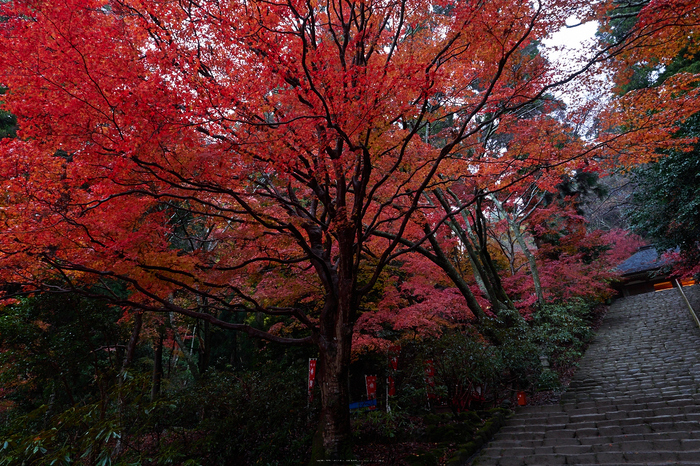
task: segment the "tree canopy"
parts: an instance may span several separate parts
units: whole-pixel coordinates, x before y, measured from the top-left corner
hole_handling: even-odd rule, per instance
[[[698,160],[698,147],[696,143],[688,150],[683,151],[677,150],[668,151],[657,161],[637,167],[631,174],[635,187],[627,215],[633,229],[655,243],[660,250],[669,251],[678,249],[680,253],[677,264],[678,271],[684,275],[698,274],[700,259],[700,251],[698,247],[698,239],[700,232],[700,191],[698,187],[698,177],[700,177],[700,164]],[[653,84],[663,83],[665,79],[679,73],[692,73],[697,71],[699,62],[696,56],[688,55],[682,52],[657,78]],[[697,138],[700,133],[700,113],[695,113],[681,123],[678,130],[672,137],[677,138]]]
[[[572,16],[603,21],[612,5],[578,0],[430,2],[419,0],[333,1],[267,1],[32,0],[3,3],[1,31],[5,49],[0,61],[0,83],[8,87],[3,107],[18,118],[18,137],[0,145],[0,175],[3,185],[0,275],[10,291],[74,291],[106,298],[117,304],[155,313],[176,313],[280,343],[313,344],[318,348],[322,410],[317,458],[344,456],[349,439],[347,377],[354,327],[366,301],[392,263],[422,247],[436,256],[447,225],[473,230],[474,257],[487,275],[485,293],[495,313],[514,311],[486,248],[490,196],[534,182],[541,191],[551,190],[572,170],[594,170],[605,164],[629,164],[654,157],[659,146],[681,145],[690,141],[666,138],[696,106],[696,75],[676,75],[659,88],[630,93],[611,106],[596,141],[584,138],[576,128],[585,125],[586,106],[574,107],[565,118],[555,115],[561,104],[548,96],[575,79],[582,86],[593,85],[586,79],[606,65],[627,66],[654,54],[660,64],[687,44],[687,31],[699,14],[693,2],[654,1],[643,10],[634,28],[602,46],[563,75],[538,53],[537,44]],[[257,314],[293,319],[298,329],[288,336],[224,317],[232,313]],[[467,306],[478,317],[477,299]],[[456,218],[471,209],[466,221]]]

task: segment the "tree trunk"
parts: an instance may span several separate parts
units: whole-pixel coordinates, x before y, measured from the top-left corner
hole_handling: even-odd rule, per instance
[[[544,297],[535,257],[529,249],[520,228],[520,224],[513,219],[505,210],[501,202],[493,194],[491,198],[501,214],[507,221],[508,225],[527,260],[533,281],[537,300],[538,307],[541,307],[544,302]]]
[[[187,349],[186,345],[182,339],[179,333],[175,324],[174,317],[174,313],[170,312],[169,317],[170,327],[174,338],[181,351],[183,358],[187,365],[192,376],[195,380],[199,379],[199,369],[195,360],[193,356]]]
[[[450,220],[447,224],[455,234],[459,237],[462,244],[467,250],[467,256],[471,265],[473,276],[479,288],[484,296],[489,300],[492,300],[485,282],[482,271],[477,263],[477,257],[471,245],[470,239],[473,239],[473,233],[471,229],[469,218],[465,209],[461,209],[460,214],[465,224],[461,226],[457,220]],[[447,215],[452,212],[453,208],[442,190],[438,188],[433,191],[436,197]],[[448,189],[447,191],[456,203],[456,205],[460,205],[459,197],[457,196]]]
[[[319,345],[318,372],[322,408],[312,453],[311,464],[316,464],[321,462],[350,460],[353,456],[352,451],[349,409],[349,397],[348,382],[351,346],[351,338],[340,338],[335,341],[327,341],[328,345]]]
[[[352,341],[353,322],[357,303],[355,289],[354,257],[353,228],[338,228],[336,235],[338,242],[338,256],[333,264],[329,259],[323,266],[327,289],[326,302],[321,313],[317,343],[319,354],[317,365],[317,376],[319,381],[321,408],[319,423],[312,449],[311,464],[325,464],[329,462],[344,462],[353,459],[351,436],[349,405],[350,401],[348,383]]]
[[[130,338],[122,364],[121,372],[124,373],[132,363],[134,358],[136,348],[138,343],[143,320],[143,316],[141,312],[134,313],[134,324]]]
[[[492,301],[496,314],[508,309],[514,309],[512,302],[505,291],[501,282],[499,273],[492,261],[488,248],[488,237],[486,231],[486,220],[482,208],[482,202],[480,197],[477,197],[475,209],[475,231],[478,242],[478,249],[479,257],[483,266],[483,271],[487,278],[492,290]]]
[[[538,307],[541,307],[544,303],[544,297],[535,256],[532,253],[528,248],[523,236],[519,230],[515,230],[514,233],[521,248],[528,261],[529,267],[533,281],[537,300]]]
[[[125,405],[123,385],[126,379],[128,369],[132,364],[134,359],[137,346],[140,338],[140,334],[143,323],[143,315],[140,311],[134,314],[134,320],[132,332],[129,340],[122,364],[121,370],[118,377],[118,397],[117,402],[118,416],[120,420],[123,418],[124,405]],[[113,452],[113,456],[119,456],[122,449],[122,443],[125,433],[121,434],[116,443]]]
[[[211,334],[210,323],[205,320],[203,324],[203,334],[199,340],[199,369],[200,375],[204,375],[208,369],[210,364],[211,350]]]
[[[453,283],[458,289],[466,301],[469,308],[472,312],[477,322],[482,322],[487,316],[469,287],[468,283],[463,278],[460,272],[454,266],[445,255],[437,240],[433,234],[432,235],[427,227],[425,231],[435,255],[435,263],[446,273]]]
[[[481,198],[477,196],[475,209],[474,226],[473,230],[463,208],[461,213],[465,222],[464,227],[452,219],[446,223],[458,237],[466,249],[471,263],[475,279],[490,302],[494,313],[498,315],[501,311],[514,308],[503,287],[499,276],[488,251],[488,247],[485,218],[481,209]],[[453,210],[451,205],[441,190],[437,189],[433,192],[447,215]],[[461,290],[472,311],[480,309],[470,290]],[[449,270],[443,267],[458,288],[461,282],[465,282],[461,278],[453,277]],[[435,252],[439,248],[426,230],[426,232]],[[459,203],[459,198],[451,192],[451,196]],[[475,314],[478,319],[482,316]],[[436,256],[440,255],[436,252]]]
[[[161,388],[161,384],[163,373],[163,343],[164,339],[162,330],[161,329],[154,346],[154,361],[152,377],[151,398],[150,396],[151,402],[154,402],[160,394]]]

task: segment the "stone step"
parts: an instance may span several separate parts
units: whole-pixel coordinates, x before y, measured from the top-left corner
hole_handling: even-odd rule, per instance
[[[658,450],[695,451],[700,450],[700,435],[693,433],[681,432],[679,433],[660,433],[599,437],[556,439],[500,440],[497,445],[501,449],[551,447],[582,446],[589,448],[594,452],[633,450],[641,451],[644,446]]]
[[[662,434],[673,434],[682,433],[688,435],[694,432],[700,432],[700,423],[696,421],[677,421],[673,422],[662,422],[654,424],[638,423],[627,425],[617,425],[590,427],[561,425],[546,426],[543,430],[521,426],[510,427],[505,425],[494,438],[498,440],[522,440],[538,438],[548,439],[593,438],[655,433]]]
[[[518,408],[516,412],[505,424],[472,464],[494,466],[557,465],[561,464],[634,465],[686,465],[700,466],[700,351],[700,333],[689,319],[683,305],[673,293],[651,294],[627,298],[614,303],[586,353],[559,404]],[[692,299],[700,302],[700,287],[693,287]]]
[[[587,427],[606,427],[617,425],[652,424],[685,421],[700,423],[700,407],[667,407],[654,410],[650,409],[634,411],[616,411],[586,414],[558,414],[547,417],[519,417],[508,420],[503,428],[511,428],[522,427],[534,432],[542,432],[546,430],[551,430],[556,427],[568,428]]]
[[[588,454],[601,454],[610,453],[634,455],[644,453],[648,453],[652,456],[658,456],[658,454],[668,455],[672,453],[691,459],[696,459],[700,460],[700,449],[682,451],[675,448],[659,449],[653,449],[643,448],[631,449],[627,447],[615,448],[601,448],[604,446],[598,446],[580,445],[562,445],[560,446],[524,447],[500,448],[496,447],[483,450],[482,455],[489,457],[499,457],[507,455],[512,456],[519,456],[523,457],[546,454],[553,455],[564,455],[568,456]]]
[[[664,395],[687,395],[697,393],[696,383],[695,380],[691,383],[685,383],[681,384],[673,382],[673,385],[650,385],[628,386],[630,385],[616,386],[598,387],[594,389],[585,389],[577,388],[568,390],[564,395],[564,400],[571,399],[576,399],[582,396],[594,396],[597,398],[634,396],[635,397],[644,396],[645,394]]]
[[[573,451],[564,448],[559,451],[553,450],[546,450],[530,451],[526,449],[518,449],[507,451],[492,451],[488,449],[484,450],[474,465],[497,465],[501,466],[576,464],[628,464],[632,463],[647,464],[700,464],[700,450],[684,451],[667,450],[663,451],[595,451],[587,450]]]
[[[659,396],[686,396],[696,394],[698,391],[695,384],[683,386],[651,387],[647,387],[637,390],[622,387],[612,388],[602,388],[598,390],[569,390],[562,398],[562,402],[573,401],[587,399],[598,399],[624,397],[628,396],[639,397],[652,395]]]
[[[476,466],[521,466],[536,465],[540,466],[559,465],[573,465],[594,464],[600,466],[618,466],[622,464],[644,466],[700,466],[697,456],[689,459],[681,459],[672,452],[661,453],[657,454],[642,454],[626,453],[569,455],[547,454],[534,455],[527,457],[508,456],[504,457],[479,457],[472,464]]]
[[[666,406],[672,406],[691,405],[696,404],[700,406],[700,393],[694,392],[695,393],[659,394],[647,394],[625,395],[617,396],[613,397],[603,396],[590,400],[571,400],[563,399],[559,404],[539,407],[526,407],[536,412],[539,408],[546,412],[556,411],[558,406],[563,411],[568,411],[585,408],[604,408],[610,406],[623,406],[627,409],[640,408],[650,408]]]
[[[574,418],[580,416],[600,417],[606,414],[618,417],[642,417],[635,413],[683,414],[700,412],[700,403],[691,399],[673,399],[666,401],[658,401],[646,403],[630,403],[623,401],[608,403],[597,403],[593,406],[582,402],[578,406],[570,405],[537,406],[521,408],[516,411],[514,418],[526,417],[530,419]]]

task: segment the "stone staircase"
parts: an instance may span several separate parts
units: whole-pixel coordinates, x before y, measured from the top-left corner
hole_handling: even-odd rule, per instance
[[[677,290],[666,291],[634,296],[618,300],[611,307],[598,333],[581,361],[577,372],[559,404],[520,408],[471,464],[482,466],[489,465],[500,466],[583,464],[614,465],[628,464],[643,465],[700,465],[700,331],[690,317],[686,306]],[[684,289],[696,311],[700,306],[700,285]]]

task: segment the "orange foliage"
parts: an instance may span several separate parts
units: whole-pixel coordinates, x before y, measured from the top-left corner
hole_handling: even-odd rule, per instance
[[[436,212],[424,197],[436,186],[457,185],[469,177],[482,192],[503,188],[531,176],[545,189],[551,189],[560,175],[584,162],[595,163],[609,149],[623,155],[622,143],[657,144],[672,129],[673,121],[694,106],[691,80],[680,76],[669,91],[684,95],[648,122],[639,111],[626,138],[609,134],[596,144],[584,142],[560,119],[538,116],[524,121],[514,115],[567,82],[535,52],[534,45],[564,24],[566,17],[601,18],[610,4],[579,0],[427,2],[423,0],[309,1],[205,0],[200,2],[135,0],[21,0],[2,3],[0,83],[9,88],[3,107],[18,117],[18,139],[0,144],[0,180],[3,186],[0,247],[0,280],[31,290],[80,287],[87,281],[121,304],[152,311],[172,311],[279,342],[316,344],[320,351],[319,372],[330,379],[343,375],[362,298],[370,293],[387,265],[400,254],[404,236],[424,243],[424,221]],[[258,312],[295,319],[307,330],[305,337],[289,338],[218,319],[223,311]],[[517,134],[505,151],[484,146],[484,133]],[[620,104],[650,109],[658,97],[650,94]],[[328,436],[337,431],[334,419],[349,427],[346,416],[322,416]],[[128,296],[112,290],[116,281],[128,286]],[[359,281],[361,267],[372,269],[365,281]],[[623,163],[645,156],[621,155]],[[573,73],[584,74],[591,69],[584,64]],[[612,116],[612,125],[627,123]],[[668,20],[668,31],[680,30]],[[374,238],[380,230],[390,235]]]

